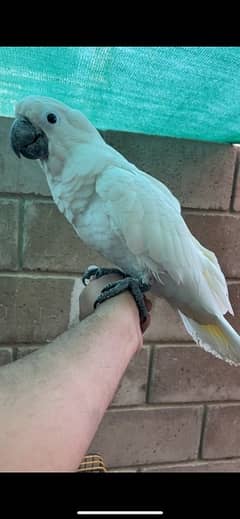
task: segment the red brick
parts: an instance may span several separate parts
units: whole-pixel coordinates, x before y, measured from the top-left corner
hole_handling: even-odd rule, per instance
[[[0,346],[0,366],[10,363],[13,359],[13,355],[12,348],[6,348],[2,346]]]
[[[126,410],[111,410],[107,412],[89,449],[89,452],[100,452],[104,458],[105,462],[108,467],[119,467],[171,461],[196,459],[198,451],[202,417],[202,408],[199,406],[191,406],[185,407],[183,406],[173,407],[155,408],[145,408]]]
[[[121,405],[131,405],[145,403],[146,391],[147,380],[148,372],[149,348],[143,347],[140,352],[136,354],[130,363],[123,377],[117,392],[112,402],[112,405],[120,406]]]
[[[240,472],[240,460],[236,458],[236,460],[205,462],[200,461],[192,463],[180,464],[164,465],[160,465],[157,467],[146,467],[141,470],[144,472],[215,472]]]
[[[151,314],[151,324],[144,335],[145,342],[149,342],[178,341],[192,341],[192,339],[186,331],[179,316],[177,311],[176,311],[168,304],[166,300],[155,297],[151,295],[150,298],[153,303]]]
[[[43,171],[36,161],[21,158],[21,160],[18,159],[12,150],[9,141],[9,131],[14,119],[5,117],[0,117],[0,192],[19,193],[31,193],[50,196],[50,194],[45,175]]]
[[[225,276],[230,277],[240,277],[240,249],[239,245],[240,239],[240,216],[235,214],[213,214],[204,213],[200,214],[185,214],[184,218],[195,237],[206,247],[214,252],[217,257]]]
[[[219,405],[214,405],[208,406],[203,441],[203,446],[202,457],[211,459],[235,457],[240,456],[240,444],[239,440],[240,434],[240,404]]]
[[[18,225],[19,203],[17,200],[2,199],[0,202],[0,241],[1,245],[0,254],[0,270],[16,270],[18,267]]]
[[[24,227],[23,248],[23,267],[27,270],[34,270],[64,272],[83,272],[91,264],[108,265],[107,261],[93,250],[86,246],[80,239],[71,225],[59,211],[54,203],[43,201],[27,201],[25,205]]]
[[[185,207],[211,209],[228,209],[230,205],[233,177],[237,152],[233,146],[206,142],[159,137],[133,133],[108,131],[106,134],[107,142],[119,151],[140,168],[154,176],[167,185],[179,199],[181,204]]]
[[[154,350],[151,382],[150,387],[150,396],[149,401],[152,403],[201,401],[222,400],[240,400],[240,369],[230,365],[208,353],[198,346],[189,346],[180,345],[176,346],[155,346]]]
[[[23,275],[7,276],[0,276],[0,319],[1,337],[0,342],[5,343],[40,343],[52,339],[64,331],[68,328],[70,308],[70,303],[74,280],[73,278],[37,276],[27,276]]]

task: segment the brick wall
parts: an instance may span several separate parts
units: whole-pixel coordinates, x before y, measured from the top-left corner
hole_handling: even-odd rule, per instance
[[[231,367],[195,346],[186,333],[175,312],[163,300],[154,300],[152,325],[145,335],[145,346],[130,364],[112,403],[103,420],[89,451],[102,453],[108,467],[115,471],[240,471],[240,368]],[[83,244],[53,203],[42,171],[34,162],[16,159],[10,149],[8,135],[11,119],[0,117],[0,354],[0,364],[10,362],[34,350],[61,333],[68,327],[71,295],[75,278],[91,263],[101,263],[102,259]],[[237,149],[232,146],[155,137],[108,131],[103,135],[107,141],[121,151],[132,161],[166,183],[180,200],[189,226],[204,245],[215,251],[229,282],[230,296],[236,316],[240,314],[240,202],[240,181]],[[240,334],[240,319],[236,317],[229,319]]]

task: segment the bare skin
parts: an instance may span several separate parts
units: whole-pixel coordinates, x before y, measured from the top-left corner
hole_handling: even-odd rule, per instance
[[[82,322],[71,328],[53,341],[37,351],[13,363],[0,368],[0,471],[73,471],[77,469],[95,434],[102,418],[115,393],[119,383],[131,359],[142,345],[142,333],[140,329],[138,311],[132,296],[126,292],[103,303],[92,313],[93,304],[105,284],[113,279],[111,275],[90,283],[84,290],[80,299],[81,316]]]

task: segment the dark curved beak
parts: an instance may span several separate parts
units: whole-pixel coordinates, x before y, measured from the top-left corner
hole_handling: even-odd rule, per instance
[[[48,157],[48,139],[45,133],[39,128],[34,127],[34,126],[27,117],[23,116],[18,116],[14,122],[10,130],[10,139],[11,145],[13,150],[20,159],[22,155],[29,159],[39,159],[46,160]]]

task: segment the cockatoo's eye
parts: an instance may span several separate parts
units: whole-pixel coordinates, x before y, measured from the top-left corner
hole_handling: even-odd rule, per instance
[[[47,115],[47,119],[49,123],[54,124],[57,122],[57,116],[53,113],[48,113]]]

